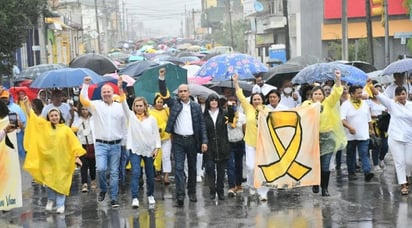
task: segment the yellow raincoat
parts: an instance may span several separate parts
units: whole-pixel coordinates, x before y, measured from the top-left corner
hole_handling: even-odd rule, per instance
[[[332,93],[322,101],[322,108],[323,110],[320,115],[320,133],[329,133],[333,140],[334,144],[332,150],[328,151],[335,153],[339,150],[345,149],[347,143],[346,134],[343,127],[342,121],[340,117],[340,98],[343,92],[343,86],[334,86],[332,89]],[[307,100],[301,105],[304,106],[310,105],[314,102],[311,100]],[[321,156],[326,151],[321,151]]]
[[[24,139],[24,147],[27,153],[23,168],[38,182],[45,185],[57,192],[65,195],[69,195],[72,181],[72,177],[75,169],[75,158],[84,155],[86,152],[73,132],[72,129],[64,124],[57,124],[54,130],[50,122],[41,117],[37,116],[31,109],[27,124]]]
[[[168,118],[169,116],[169,108],[167,107],[161,110],[158,110],[154,108],[150,109],[149,110],[150,115],[154,117],[156,119],[159,129],[161,140],[165,140],[170,139],[170,133],[165,132],[166,127]],[[154,166],[156,171],[161,171],[162,161],[162,150],[160,149],[154,161]]]

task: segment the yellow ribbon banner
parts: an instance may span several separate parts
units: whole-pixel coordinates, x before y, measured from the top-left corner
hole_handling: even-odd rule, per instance
[[[0,210],[8,210],[22,206],[22,198],[21,179],[20,166],[17,149],[17,142],[16,135],[15,131],[8,134],[9,141],[14,145],[14,149],[13,149],[6,145],[4,137],[0,142]],[[4,129],[9,122],[8,118],[4,118],[0,120],[0,129]]]
[[[263,185],[268,185],[272,187],[290,187],[305,186],[319,184],[320,180],[319,173],[320,173],[319,142],[319,127],[320,105],[311,105],[313,106],[301,107],[290,110],[270,112],[267,117],[262,114],[259,115],[258,126],[258,138],[256,150],[255,187],[259,187]]]

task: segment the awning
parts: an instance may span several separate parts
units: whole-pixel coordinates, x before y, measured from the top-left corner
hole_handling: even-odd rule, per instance
[[[59,30],[59,31],[63,30],[63,29],[61,25],[62,24],[56,23],[52,23],[48,25],[47,28],[51,30]]]
[[[335,40],[342,39],[342,27],[340,23],[338,24],[323,24],[322,29],[322,40]],[[348,25],[348,39],[368,38],[367,37],[366,22],[349,22]],[[393,36],[397,32],[412,32],[412,21],[405,19],[400,20],[389,20],[389,36]],[[385,35],[384,27],[380,21],[373,21],[372,24],[373,37],[384,37]]]
[[[46,17],[45,19],[45,23],[49,24],[48,27],[49,29],[56,30],[71,29],[73,28],[67,25],[63,22],[61,21],[59,17],[53,18],[55,17]]]

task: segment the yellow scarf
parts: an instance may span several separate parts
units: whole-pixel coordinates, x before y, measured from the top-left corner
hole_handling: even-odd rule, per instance
[[[139,121],[141,121],[146,117],[144,113],[142,114],[136,114],[136,118],[137,117]]]
[[[352,98],[350,98],[350,101],[356,110],[357,110],[362,106],[362,102],[364,101],[360,100],[356,100]]]

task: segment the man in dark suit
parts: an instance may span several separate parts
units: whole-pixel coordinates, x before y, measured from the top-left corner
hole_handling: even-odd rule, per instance
[[[174,158],[176,189],[177,206],[183,206],[185,194],[185,182],[184,167],[185,159],[187,156],[188,170],[188,186],[187,186],[189,198],[191,202],[197,202],[196,193],[196,179],[197,175],[196,170],[197,151],[207,152],[207,141],[206,129],[200,105],[190,100],[190,92],[187,84],[183,84],[178,87],[178,98],[171,98],[167,90],[165,81],[166,69],[162,67],[159,71],[159,90],[165,102],[168,106],[170,110],[170,114],[165,131],[172,134],[172,151],[174,154]]]

